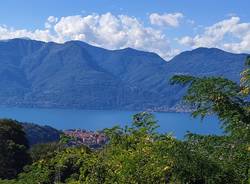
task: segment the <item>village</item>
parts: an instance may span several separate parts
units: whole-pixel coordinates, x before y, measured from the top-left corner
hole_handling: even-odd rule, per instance
[[[65,130],[64,133],[65,135],[70,137],[74,139],[71,142],[70,140],[70,145],[73,146],[85,145],[89,147],[89,148],[96,149],[100,148],[108,142],[108,138],[105,134],[101,132],[97,132],[89,131],[82,129],[68,129],[70,130]]]

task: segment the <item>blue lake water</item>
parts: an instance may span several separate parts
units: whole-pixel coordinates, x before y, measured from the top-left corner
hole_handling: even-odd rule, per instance
[[[126,111],[104,110],[80,110],[50,109],[26,108],[10,108],[0,107],[0,118],[9,118],[24,122],[31,122],[42,125],[48,125],[61,130],[75,128],[80,128],[88,130],[101,130],[104,128],[109,128],[118,125],[123,126],[131,124],[133,114],[138,113],[135,111]],[[221,134],[222,130],[220,129],[220,125],[216,117],[212,116],[207,117],[205,120],[195,119],[191,117],[189,113],[153,113],[155,117],[158,121],[160,127],[158,131],[162,133],[172,132],[175,137],[179,138],[183,138],[187,131],[202,134]]]

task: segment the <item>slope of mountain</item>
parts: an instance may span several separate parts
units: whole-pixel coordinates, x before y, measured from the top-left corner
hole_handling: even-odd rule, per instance
[[[61,44],[50,42],[48,43],[24,39],[15,39],[6,41],[0,41],[0,105],[16,106],[37,107],[81,108],[90,109],[128,109],[132,110],[157,109],[167,110],[177,104],[185,90],[178,86],[170,86],[168,81],[171,76],[177,73],[182,73],[195,75],[199,76],[204,75],[224,76],[237,81],[246,56],[245,54],[233,54],[217,49],[213,49],[201,48],[190,51],[184,52],[167,62],[157,55],[153,53],[140,51],[129,48],[113,51],[95,47],[79,41],[72,41]]]
[[[30,123],[21,123],[22,126],[27,138],[29,142],[29,145],[32,146],[36,144],[40,144],[45,143],[55,142],[59,141],[60,137],[60,136],[63,132],[53,128],[49,126],[41,126],[36,124]]]

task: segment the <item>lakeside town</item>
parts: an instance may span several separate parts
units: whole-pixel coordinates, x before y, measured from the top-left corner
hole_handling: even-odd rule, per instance
[[[74,139],[70,142],[71,147],[72,146],[85,145],[92,149],[97,149],[102,147],[108,142],[108,138],[104,133],[100,132],[88,131],[84,129],[67,129],[69,130],[65,130],[64,133],[65,135],[70,137]]]

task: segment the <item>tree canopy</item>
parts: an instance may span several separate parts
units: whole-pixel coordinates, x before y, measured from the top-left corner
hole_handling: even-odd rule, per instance
[[[18,173],[22,171],[23,167],[23,166],[27,164],[29,160],[29,156],[27,152],[28,148],[28,142],[22,129],[22,126],[17,123],[16,121],[5,119],[1,119],[0,122],[0,178],[14,178]]]

